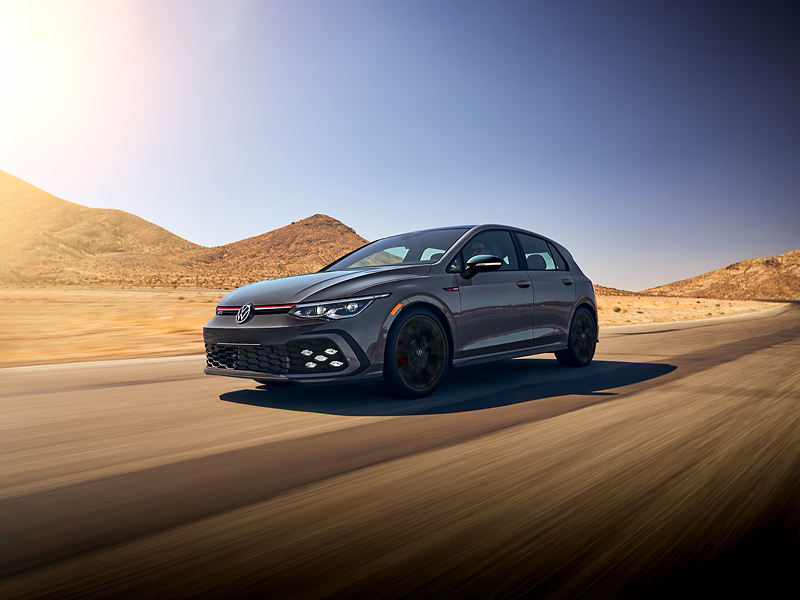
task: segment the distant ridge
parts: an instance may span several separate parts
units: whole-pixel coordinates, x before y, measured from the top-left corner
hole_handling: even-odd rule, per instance
[[[629,291],[608,287],[597,285],[595,283],[594,288],[596,295],[611,296],[630,296],[641,295],[636,293]]]
[[[313,272],[368,242],[351,228],[330,216],[318,214],[263,234],[217,247],[204,247],[186,240],[153,223],[121,210],[90,208],[58,198],[0,169],[0,286],[45,286],[140,287],[193,289],[231,289],[257,281]],[[636,293],[595,285],[596,295],[613,296],[655,295],[688,296],[740,299],[800,299],[800,253],[800,249],[776,257],[745,261],[696,277]]]
[[[132,286],[194,288],[230,288],[265,279],[313,272],[367,242],[352,229],[332,217],[319,214],[264,234],[222,246],[209,248],[192,243],[146,220],[121,210],[91,208],[63,200],[5,172],[0,170],[0,283],[7,285],[47,285]]]
[[[787,253],[773,257],[751,259],[735,263],[723,268],[691,278],[648,289],[643,292],[651,295],[719,298],[732,299],[773,299],[800,300],[800,248]]]

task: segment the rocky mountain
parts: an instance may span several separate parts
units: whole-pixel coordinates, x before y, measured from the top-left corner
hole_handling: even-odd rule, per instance
[[[0,171],[0,283],[10,285],[144,286],[190,288],[230,288],[261,280],[316,271],[340,256],[366,243],[355,231],[333,218],[319,214],[264,234],[222,246],[210,248],[191,243],[152,223],[124,211],[90,208],[60,199],[5,172]]]
[[[774,257],[750,259],[732,264],[726,267],[691,278],[645,290],[643,293],[665,296],[704,297],[734,299],[781,299],[800,300],[800,249]]]

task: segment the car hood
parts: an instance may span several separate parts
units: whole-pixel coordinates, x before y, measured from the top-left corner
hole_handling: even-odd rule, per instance
[[[425,275],[430,269],[429,265],[416,266],[384,267],[352,271],[341,271],[323,272],[259,282],[242,287],[229,293],[219,302],[219,306],[239,306],[249,303],[260,305],[298,304],[304,301],[325,300],[350,297],[364,289],[377,285]]]

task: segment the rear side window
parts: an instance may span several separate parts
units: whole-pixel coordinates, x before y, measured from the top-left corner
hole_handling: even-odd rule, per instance
[[[511,235],[508,231],[498,230],[490,230],[478,234],[465,245],[448,268],[448,272],[460,272],[468,259],[474,256],[483,254],[496,256],[500,258],[503,263],[499,270],[519,270],[517,255]]]
[[[551,254],[555,262],[557,270],[561,270],[565,271],[568,270],[566,262],[561,254],[552,244],[548,242],[548,246],[551,252]]]
[[[567,270],[566,265],[563,259],[553,247],[544,240],[537,237],[525,234],[517,233],[518,237],[520,241],[527,265],[527,270],[539,271],[550,270]]]

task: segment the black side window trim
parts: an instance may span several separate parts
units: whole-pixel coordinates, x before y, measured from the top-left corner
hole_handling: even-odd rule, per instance
[[[518,263],[520,267],[520,270],[527,272],[527,260],[525,256],[521,241],[518,236],[518,233],[515,231],[511,231],[512,238],[515,246],[518,258]]]

